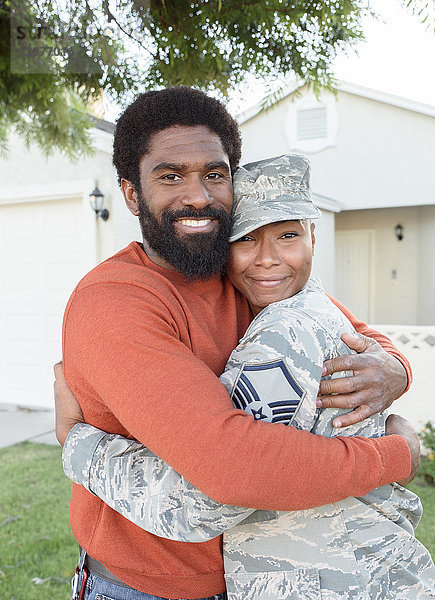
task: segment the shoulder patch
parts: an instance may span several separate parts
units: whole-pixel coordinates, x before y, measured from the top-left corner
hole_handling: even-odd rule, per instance
[[[244,364],[238,375],[231,394],[232,401],[236,407],[252,414],[256,420],[265,420],[275,423],[291,424],[306,393],[296,381],[284,361],[280,359],[269,363],[253,364]]]

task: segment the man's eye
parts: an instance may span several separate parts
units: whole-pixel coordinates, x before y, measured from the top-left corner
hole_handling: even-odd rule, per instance
[[[206,176],[207,179],[211,179],[214,180],[219,179],[223,177],[222,173],[216,172],[210,172],[212,173],[208,173]]]
[[[163,180],[171,181],[175,181],[179,179],[180,177],[180,176],[174,173],[169,173],[171,174],[167,174],[162,177]]]
[[[248,242],[253,241],[253,238],[247,235],[246,235],[237,240],[237,242]]]
[[[285,239],[291,239],[298,236],[299,235],[295,232],[287,232],[283,234],[282,235],[281,237]]]

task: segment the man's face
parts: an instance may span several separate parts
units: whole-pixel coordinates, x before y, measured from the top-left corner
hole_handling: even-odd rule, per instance
[[[149,151],[140,161],[140,191],[133,190],[131,184],[123,180],[121,184],[128,206],[134,214],[138,213],[147,252],[155,263],[170,269],[175,269],[190,278],[206,278],[221,271],[228,255],[228,239],[231,225],[230,218],[232,203],[232,182],[229,161],[218,136],[203,126],[172,126],[154,135],[151,140]]]

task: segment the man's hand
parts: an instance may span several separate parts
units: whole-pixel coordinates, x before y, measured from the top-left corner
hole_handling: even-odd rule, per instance
[[[397,434],[404,438],[408,445],[411,455],[411,471],[409,476],[405,479],[397,482],[401,485],[405,485],[414,479],[417,474],[420,464],[420,443],[416,432],[406,419],[396,414],[391,414],[386,421],[386,435]]]
[[[83,414],[79,404],[73,393],[66,382],[64,375],[62,362],[58,362],[54,367],[55,380],[54,387],[56,422],[56,436],[60,445],[63,446],[68,434],[74,425],[80,422],[84,422]]]
[[[320,385],[317,406],[323,408],[341,408],[354,409],[350,413],[337,417],[333,423],[335,427],[344,427],[361,421],[389,407],[404,391],[407,385],[407,375],[404,367],[398,359],[388,353],[373,339],[357,333],[353,335],[343,334],[342,339],[350,349],[355,350],[358,354],[343,355],[325,362],[322,375],[343,371],[353,371],[355,376],[327,380],[323,380]]]

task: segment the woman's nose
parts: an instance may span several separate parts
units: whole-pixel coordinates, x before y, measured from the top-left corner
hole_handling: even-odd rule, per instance
[[[255,265],[262,266],[268,268],[280,264],[281,260],[278,252],[276,246],[273,241],[263,241],[259,243],[255,259]]]

